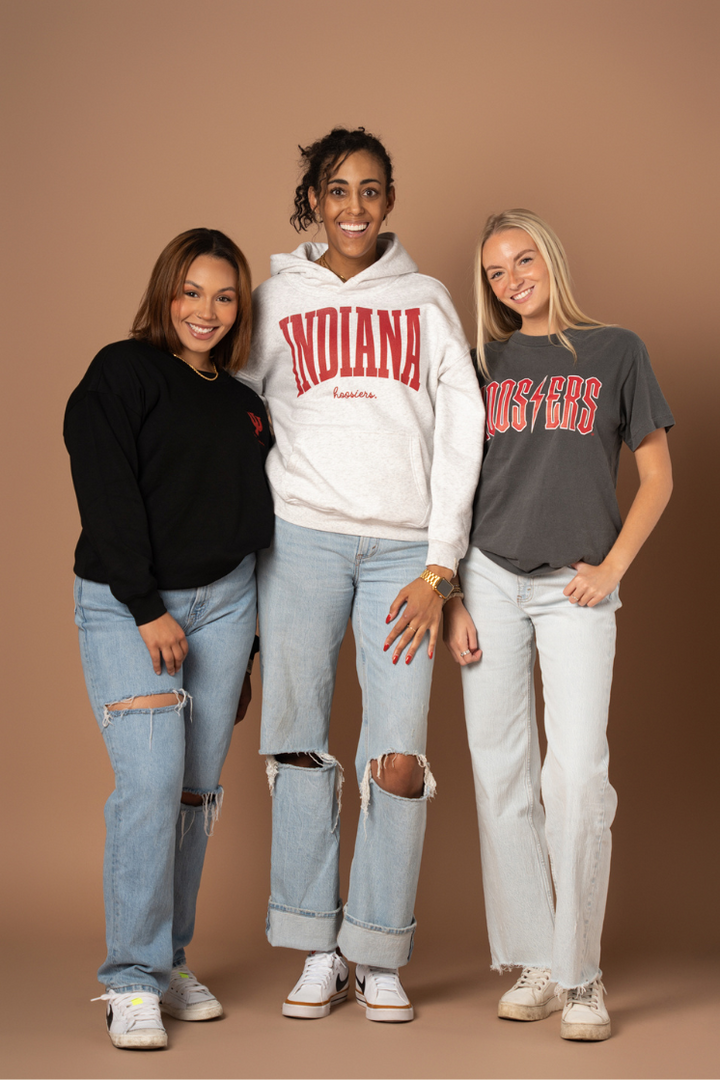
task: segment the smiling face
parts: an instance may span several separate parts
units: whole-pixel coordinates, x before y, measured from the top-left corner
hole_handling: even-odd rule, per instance
[[[378,159],[366,151],[359,151],[350,155],[331,171],[320,197],[312,187],[308,193],[312,209],[318,208],[325,227],[328,244],[327,260],[332,269],[346,278],[353,276],[371,265],[377,259],[377,241],[385,216],[393,209],[395,198],[394,188],[386,189],[385,171]]]
[[[482,253],[482,263],[487,279],[494,294],[501,303],[521,316],[523,333],[539,336],[549,334],[550,275],[546,263],[529,234],[520,228],[512,228],[494,234],[485,242]]]
[[[181,344],[178,355],[195,367],[211,371],[210,351],[228,332],[234,324],[238,310],[238,280],[236,270],[226,260],[204,255],[196,258],[190,265],[178,296],[171,302],[171,319]]]

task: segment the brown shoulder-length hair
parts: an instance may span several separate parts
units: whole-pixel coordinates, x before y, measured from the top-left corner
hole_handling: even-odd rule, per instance
[[[212,358],[217,367],[232,373],[241,370],[248,361],[252,328],[251,276],[247,260],[236,244],[222,232],[213,229],[197,228],[182,233],[169,242],[158,258],[131,328],[130,336],[147,342],[162,350],[176,354],[182,347],[171,319],[171,303],[179,296],[189,268],[193,261],[201,255],[226,260],[236,271],[238,280],[238,313],[234,324],[212,352]]]

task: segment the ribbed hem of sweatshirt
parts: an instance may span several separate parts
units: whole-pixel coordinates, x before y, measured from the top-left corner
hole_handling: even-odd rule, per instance
[[[370,537],[379,539],[404,540],[411,542],[428,542],[428,534],[427,530],[391,525],[386,522],[372,521],[351,521],[303,506],[288,505],[273,491],[276,515],[289,523],[318,531]],[[449,567],[455,571],[458,560],[465,554],[464,549],[459,552],[455,546],[439,541],[433,541],[429,543],[426,563]]]

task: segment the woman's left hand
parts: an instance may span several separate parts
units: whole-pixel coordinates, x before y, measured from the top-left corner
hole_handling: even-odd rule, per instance
[[[241,722],[244,718],[252,698],[251,676],[246,672],[241,691],[234,724]]]
[[[435,649],[443,607],[442,597],[423,578],[417,578],[400,591],[391,606],[386,622],[390,623],[400,616],[397,623],[388,636],[384,645],[385,652],[396,642],[392,657],[393,664],[397,663],[404,650],[409,649],[404,663],[409,664],[420,646],[426,633],[429,633],[428,656],[432,659]],[[432,565],[427,568],[451,581],[453,572],[446,568]]]
[[[576,574],[563,591],[571,603],[575,603],[581,606],[595,607],[618,586],[621,576],[606,559],[600,565],[596,566],[582,562],[571,564]]]

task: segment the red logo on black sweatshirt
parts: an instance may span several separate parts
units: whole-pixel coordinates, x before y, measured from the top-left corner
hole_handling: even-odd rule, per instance
[[[248,411],[248,415],[253,425],[256,438],[262,442],[260,435],[263,430],[263,423],[260,417],[253,413]]]
[[[419,391],[421,338],[419,308],[390,311],[348,306],[339,308],[327,307],[301,314],[294,314],[281,320],[279,325],[290,349],[295,379],[299,396],[321,383],[337,378],[391,378],[404,384],[415,391]]]

